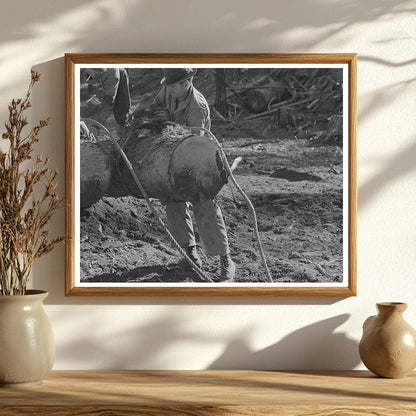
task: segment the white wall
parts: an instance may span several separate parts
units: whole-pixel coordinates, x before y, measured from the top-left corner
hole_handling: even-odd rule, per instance
[[[45,308],[53,323],[57,346],[55,369],[184,369],[227,368],[306,369],[311,368],[334,369],[362,368],[357,351],[363,320],[374,312],[376,301],[402,301],[410,303],[405,318],[416,328],[416,162],[416,120],[415,116],[416,54],[415,42],[416,16],[415,1],[389,0],[290,0],[199,1],[81,0],[60,1],[52,0],[16,0],[1,3],[0,24],[0,120],[5,120],[8,100],[24,94],[31,66],[42,72],[42,80],[36,87],[33,102],[34,119],[51,116],[54,124],[43,132],[40,150],[50,155],[60,171],[64,173],[64,52],[355,52],[359,53],[358,68],[358,297],[346,299],[303,298],[249,299],[175,298],[171,299],[64,298],[64,246],[38,262],[34,270],[34,286],[50,291]],[[64,233],[64,217],[62,211],[54,220],[55,231]]]

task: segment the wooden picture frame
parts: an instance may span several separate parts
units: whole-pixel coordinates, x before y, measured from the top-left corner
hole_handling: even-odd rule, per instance
[[[348,297],[356,295],[356,119],[356,54],[149,54],[71,54],[65,55],[66,117],[66,216],[66,233],[71,237],[66,243],[66,278],[65,291],[67,296],[314,296]],[[175,260],[171,269],[165,264],[141,266],[139,258],[146,248],[153,249],[153,245],[161,245],[167,258],[174,256],[175,248],[170,248],[168,239],[159,241],[154,238],[144,243],[137,235],[128,240],[122,225],[113,232],[119,232],[123,243],[114,248],[102,229],[108,226],[90,218],[98,214],[90,208],[81,215],[80,201],[99,191],[105,195],[99,200],[114,208],[114,218],[129,210],[125,206],[115,208],[115,199],[110,199],[101,182],[106,174],[106,162],[99,161],[102,154],[106,157],[108,150],[101,149],[103,141],[97,129],[93,135],[88,128],[87,138],[97,141],[101,150],[94,151],[96,144],[88,144],[94,153],[88,154],[88,165],[79,160],[87,157],[86,148],[82,141],[81,113],[93,105],[103,106],[106,98],[99,95],[97,84],[90,88],[91,68],[103,72],[105,68],[117,68],[119,91],[123,72],[130,76],[130,89],[142,93],[152,82],[158,89],[163,75],[162,68],[180,69],[195,68],[200,72],[195,77],[194,84],[209,83],[223,68],[228,75],[232,69],[236,78],[235,85],[227,85],[226,96],[231,103],[231,111],[222,114],[210,103],[214,134],[220,131],[219,126],[227,131],[231,122],[238,133],[243,119],[257,120],[259,124],[245,131],[244,136],[249,131],[262,137],[267,128],[285,129],[291,143],[295,143],[291,149],[304,149],[308,157],[299,161],[300,165],[293,169],[283,164],[274,166],[268,158],[266,167],[256,164],[271,154],[261,141],[248,137],[248,142],[242,142],[239,135],[233,135],[243,157],[247,148],[257,157],[243,161],[255,176],[255,183],[270,183],[275,192],[268,192],[259,188],[252,192],[257,202],[264,200],[264,206],[273,207],[274,212],[262,212],[259,222],[261,239],[266,229],[275,226],[263,244],[265,259],[271,260],[266,248],[280,250],[281,258],[272,265],[277,274],[270,273],[273,283],[259,280],[251,282],[249,269],[256,280],[261,274],[261,252],[253,254],[249,245],[234,247],[233,239],[241,236],[233,233],[230,238],[231,256],[236,259],[245,249],[247,253],[246,263],[238,263],[236,278],[230,282],[207,282],[189,279],[185,282],[171,281],[172,269],[176,270],[175,278],[180,280],[182,275],[177,273]],[[268,100],[266,109],[252,113],[247,108],[253,109],[253,99],[244,98],[241,87],[249,90],[252,80],[266,79],[270,73],[280,75],[274,79],[271,74],[267,85],[252,89],[282,88],[289,98],[282,95]],[[239,219],[233,220],[235,230],[250,217],[249,209],[240,201],[233,203],[238,207]],[[81,183],[87,176],[85,166],[95,169],[96,187],[89,182],[86,189]],[[307,217],[307,207],[321,197],[326,199],[315,211],[311,211],[311,223]],[[117,259],[128,252],[139,267],[129,266]],[[279,147],[276,151],[280,158],[287,154],[282,151],[285,138],[278,138]],[[324,165],[315,166],[308,174],[304,168],[312,166],[314,158],[319,159]],[[302,238],[302,230],[304,226],[304,234],[311,236],[309,240],[298,243],[296,239]],[[336,107],[343,113],[333,117],[331,106]],[[136,220],[141,222],[153,221],[150,215]],[[302,267],[305,271],[305,281],[292,280],[303,274]],[[231,149],[226,157],[239,155],[237,151]],[[140,103],[134,103],[135,98],[132,93],[133,104],[142,105],[143,94],[139,96]],[[290,221],[279,223],[283,215],[290,217]],[[273,225],[262,223],[261,218],[274,221]],[[80,248],[89,239],[88,252]],[[82,230],[88,226],[92,234],[84,235]],[[122,130],[132,136],[131,125]],[[218,270],[219,266],[209,262],[211,270]],[[112,258],[114,271],[105,261]],[[317,253],[318,240],[325,242]],[[329,156],[325,156],[321,147],[326,147]],[[255,246],[255,237],[246,235]],[[144,81],[141,74],[145,74],[151,82]],[[305,110],[292,110],[304,104]],[[229,194],[226,201],[232,201],[234,194]],[[306,194],[311,188],[316,189],[316,193]],[[133,196],[121,201],[136,201]],[[296,230],[296,237],[291,238],[291,230]],[[150,98],[148,90],[148,99],[144,106],[146,111]],[[96,124],[93,117],[84,119]],[[136,207],[129,211],[134,218]],[[322,233],[313,231],[316,224]],[[246,180],[244,175],[239,176],[236,170],[236,177]],[[119,151],[113,142],[113,153]],[[298,216],[297,210],[301,205],[303,210]],[[242,282],[238,280],[240,275],[247,279]],[[110,211],[106,211],[107,218],[113,216]],[[201,130],[200,137],[209,137]],[[288,246],[293,243],[294,248],[289,252]],[[285,193],[278,193],[281,187],[285,189]],[[137,85],[131,82],[137,77]],[[281,205],[289,199],[289,205]],[[297,180],[293,175],[302,175]],[[127,282],[121,281],[128,275]],[[221,145],[227,146],[227,139]],[[148,158],[148,153],[140,162]],[[297,93],[300,99],[293,98]],[[338,140],[337,145],[330,141]],[[180,261],[179,251],[176,260]],[[130,247],[136,243],[138,248]],[[113,107],[116,99],[113,95]],[[336,125],[330,125],[331,119]],[[107,133],[112,134],[108,126]],[[292,157],[288,150],[287,157]],[[319,172],[326,178],[321,178]],[[296,193],[296,199],[291,197]],[[315,233],[317,240],[313,240]]]

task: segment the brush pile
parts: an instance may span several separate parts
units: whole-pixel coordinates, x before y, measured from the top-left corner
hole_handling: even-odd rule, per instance
[[[270,122],[281,128],[293,130],[302,138],[307,134],[316,145],[338,145],[342,144],[343,107],[342,69],[310,69],[302,68],[289,71],[279,68],[253,76],[251,69],[234,69],[241,72],[234,80],[226,84],[228,109],[227,114],[220,114],[214,109],[213,114],[224,121],[238,121],[242,122],[259,119]]]

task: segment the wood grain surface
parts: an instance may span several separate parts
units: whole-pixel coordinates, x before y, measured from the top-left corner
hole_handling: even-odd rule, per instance
[[[277,371],[54,371],[39,387],[0,389],[0,415],[11,415],[150,415],[193,415],[197,416],[220,415],[256,416],[263,415],[307,416],[312,415],[340,415],[344,416],[367,415],[416,415],[416,373],[402,379],[388,379],[378,378],[366,371],[307,371],[303,372]]]

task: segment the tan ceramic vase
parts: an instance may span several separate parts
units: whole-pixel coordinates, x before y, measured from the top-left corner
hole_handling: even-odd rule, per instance
[[[411,372],[416,366],[416,331],[403,319],[403,313],[407,308],[407,304],[403,303],[377,303],[378,315],[369,317],[364,323],[363,328],[363,335],[359,345],[359,350],[360,356],[363,362],[368,369],[377,375],[390,378],[400,378],[405,376]]]
[[[7,387],[21,386],[39,384],[48,374],[52,368],[55,357],[55,346],[51,324],[43,308],[42,301],[47,297],[48,293],[44,291],[28,290],[25,295],[5,296],[0,296],[0,387]]]

